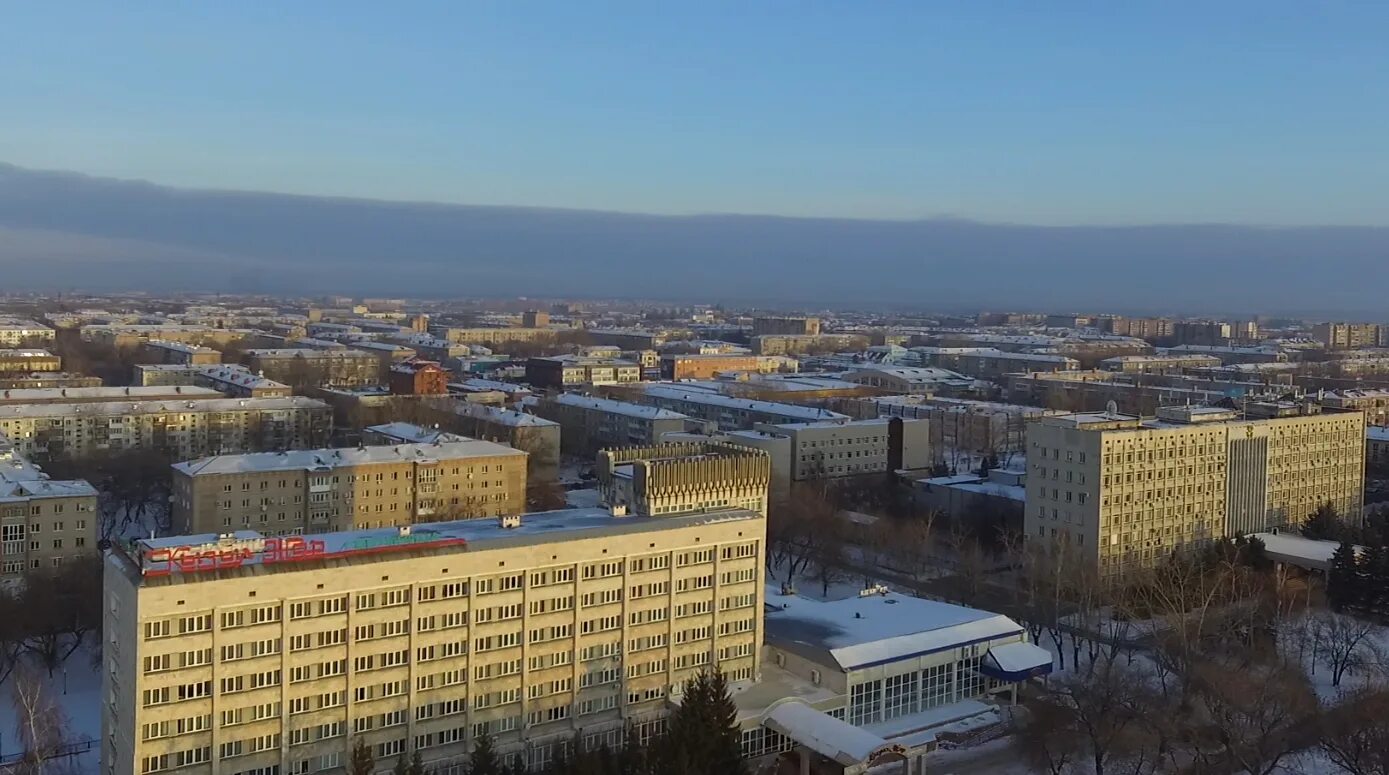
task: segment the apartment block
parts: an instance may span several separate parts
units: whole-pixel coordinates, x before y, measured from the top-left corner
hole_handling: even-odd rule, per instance
[[[20,454],[40,462],[57,458],[76,458],[108,451],[151,450],[182,460],[214,454],[262,450],[301,449],[325,446],[332,429],[331,409],[322,401],[301,397],[282,398],[212,398],[201,400],[135,400],[86,403],[47,403],[0,407],[0,432],[8,436]]]
[[[1186,369],[1215,368],[1222,366],[1222,360],[1212,355],[1197,353],[1170,353],[1165,355],[1128,355],[1111,357],[1100,361],[1099,368],[1103,370],[1128,374],[1167,374],[1180,373]]]
[[[751,430],[759,423],[774,423],[820,421],[848,421],[848,416],[817,407],[777,402],[744,399],[716,392],[679,385],[645,385],[641,392],[631,394],[634,401],[669,410],[710,423],[722,431]]]
[[[715,666],[736,681],[750,681],[760,672],[765,522],[757,511],[730,508],[693,514],[619,516],[597,509],[276,538],[251,531],[145,540],[115,547],[106,561],[101,757],[111,775],[342,772],[358,739],[370,748],[380,766],[417,751],[430,770],[462,762],[478,738],[488,735],[506,758],[538,769],[578,734],[587,742],[658,724],[686,679]]]
[[[186,365],[173,364],[143,364],[135,366],[135,382],[144,387],[163,386],[194,386],[213,390],[228,397],[290,397],[293,392],[290,386],[257,374],[242,366],[233,364]]]
[[[1008,352],[992,347],[918,347],[911,350],[922,357],[927,365],[946,369],[979,379],[999,380],[1006,375],[1021,372],[1052,372],[1079,369],[1079,361],[1062,355],[1024,352]]]
[[[1347,521],[1358,524],[1361,516],[1365,459],[1365,416],[1359,411],[1322,411],[1315,405],[1250,403],[1243,414],[1217,407],[1164,407],[1153,420],[1116,413],[1082,413],[1042,418],[1028,425],[1025,532],[1030,540],[1061,543],[1109,576],[1159,564],[1174,553],[1198,547],[1223,536],[1297,526],[1327,502]]]
[[[36,405],[103,403],[123,401],[149,401],[170,400],[197,401],[224,398],[223,394],[213,389],[193,386],[171,385],[153,386],[105,386],[74,388],[53,388],[9,389],[0,395],[0,415],[4,407]]]
[[[536,415],[560,423],[563,450],[571,454],[591,455],[603,448],[637,445],[647,446],[659,443],[667,434],[684,432],[692,425],[704,425],[682,414],[657,407],[568,393],[536,400],[529,407]]]
[[[927,420],[890,417],[840,422],[829,421],[758,425],[756,430],[790,439],[788,470],[793,481],[807,481],[887,473],[892,471],[930,468],[934,460],[930,440],[930,425]]]
[[[221,352],[212,348],[180,342],[151,339],[143,344],[142,351],[145,356],[155,359],[156,363],[194,365],[220,364],[222,360]]]
[[[513,448],[484,441],[464,440],[422,443],[221,455],[173,464],[173,530],[185,534],[246,529],[277,535],[316,533],[513,514],[524,512],[526,487],[526,454]]]
[[[380,359],[375,354],[348,348],[329,350],[290,348],[248,349],[243,355],[245,365],[252,371],[274,380],[293,385],[308,383],[323,385],[348,386],[375,385],[380,383],[382,372]]]
[[[100,518],[97,508],[98,493],[88,482],[80,480],[54,480],[26,458],[5,435],[0,434],[0,579],[13,581],[28,571],[61,565],[65,560],[93,552],[97,545]]]
[[[0,316],[0,346],[14,348],[37,345],[46,346],[52,343],[55,337],[54,329],[32,320],[5,316]]]
[[[1330,322],[1315,325],[1312,332],[1314,338],[1330,350],[1371,348],[1389,344],[1385,338],[1386,331],[1378,324],[1368,323]]]
[[[776,335],[813,336],[821,334],[821,321],[814,317],[758,317],[753,320],[753,336]]]
[[[754,355],[710,355],[688,354],[663,354],[661,358],[660,365],[662,378],[667,380],[712,379],[721,373],[743,371],[761,373],[770,373],[783,370],[787,366],[783,359]]]
[[[447,395],[450,372],[442,367],[439,362],[416,357],[405,360],[390,367],[388,371],[388,384],[391,393],[397,395]]]
[[[22,372],[26,373],[49,372],[60,372],[62,368],[62,358],[45,349],[0,349],[0,373]]]
[[[623,384],[640,381],[642,377],[642,365],[638,362],[608,357],[588,357],[576,355],[564,355],[549,357],[533,357],[528,359],[526,365],[526,382],[535,387],[561,390],[587,385]]]
[[[863,334],[835,333],[833,334],[770,334],[754,336],[751,341],[753,352],[758,355],[771,356],[781,356],[811,353],[858,351],[869,346],[870,337]]]
[[[1318,394],[1317,402],[1329,408],[1357,410],[1365,414],[1367,426],[1389,426],[1389,389],[1377,388],[1364,388],[1362,389],[1349,389]]]
[[[498,345],[510,342],[551,342],[556,340],[559,332],[548,328],[517,328],[442,328],[435,331],[439,337],[453,343],[466,344]]]

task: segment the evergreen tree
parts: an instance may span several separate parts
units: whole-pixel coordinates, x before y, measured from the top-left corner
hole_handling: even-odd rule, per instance
[[[402,752],[397,758],[395,764],[392,769],[392,775],[408,775],[408,764],[405,756]]]
[[[348,771],[352,775],[372,775],[375,765],[374,757],[370,749],[366,744],[364,737],[358,736],[355,740],[352,748]]]
[[[406,771],[407,775],[425,775],[425,771],[420,750],[416,749],[412,753],[409,765]]]
[[[686,682],[680,705],[670,717],[664,743],[660,772],[685,773],[692,775],[744,775],[746,771],[741,754],[741,732],[737,724],[737,710],[730,695],[726,676],[719,670],[704,672]]]
[[[1357,607],[1360,587],[1359,570],[1354,546],[1348,542],[1342,542],[1333,554],[1327,576],[1326,585],[1326,592],[1329,603],[1334,610],[1341,612]]]
[[[1384,547],[1372,545],[1364,547],[1357,564],[1358,572],[1356,596],[1359,609],[1365,616],[1382,617],[1389,612],[1389,551]]]
[[[505,775],[506,768],[495,750],[491,736],[485,734],[475,740],[474,747],[470,756],[468,771],[469,775]]]
[[[1342,527],[1339,516],[1331,502],[1325,502],[1301,525],[1301,532],[1304,537],[1319,540],[1336,540],[1341,537]]]

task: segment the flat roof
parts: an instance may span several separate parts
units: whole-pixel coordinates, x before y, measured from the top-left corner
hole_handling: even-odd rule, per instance
[[[781,595],[776,586],[767,586],[765,628],[769,644],[785,646],[801,646],[827,653],[846,671],[957,647],[971,643],[1022,633],[1023,627],[1001,614],[890,592],[832,601],[822,601],[794,595]]]
[[[46,417],[90,414],[95,415],[133,415],[200,412],[228,412],[240,410],[260,410],[265,411],[316,408],[329,409],[328,405],[319,400],[298,396],[289,397],[229,398],[190,400],[135,401],[130,400],[84,403],[62,403],[28,404],[0,407],[0,420],[17,417]]]
[[[365,427],[363,431],[368,431],[406,443],[432,443],[436,441],[468,441],[468,437],[421,426],[411,423],[398,421]]]
[[[775,402],[744,399],[697,389],[692,392],[677,385],[664,385],[655,384],[643,386],[645,395],[673,400],[688,401],[692,403],[736,409],[810,420],[849,420],[848,416],[820,408]]]
[[[253,531],[238,531],[224,538],[215,533],[136,540],[108,556],[124,561],[136,584],[186,583],[255,574],[292,571],[334,561],[365,561],[415,554],[452,554],[513,546],[541,545],[560,541],[761,519],[759,512],[743,509],[727,509],[694,514],[653,517],[633,516],[615,517],[607,509],[591,508],[532,513],[520,516],[519,525],[508,527],[494,517],[298,536],[272,537]]]
[[[172,464],[172,469],[189,476],[237,474],[270,471],[304,470],[311,471],[376,464],[409,462],[428,463],[485,457],[525,455],[525,453],[508,446],[480,440],[441,441],[430,443],[408,443],[404,444],[274,452],[261,452],[215,456]]]
[[[292,358],[299,357],[317,359],[352,358],[376,358],[376,356],[362,350],[350,349],[342,345],[341,348],[327,349],[299,348],[281,348],[249,349],[244,351],[245,355],[256,358]],[[341,343],[330,343],[336,345]]]
[[[14,403],[35,402],[47,402],[62,404],[66,401],[73,402],[95,400],[119,401],[134,400],[143,400],[154,398],[175,400],[213,398],[223,397],[222,393],[210,388],[193,386],[97,386],[91,387],[16,388],[5,391],[3,400]]]
[[[556,404],[649,420],[678,420],[689,419],[686,415],[657,407],[609,399],[592,397],[571,393],[563,393],[552,399]]]

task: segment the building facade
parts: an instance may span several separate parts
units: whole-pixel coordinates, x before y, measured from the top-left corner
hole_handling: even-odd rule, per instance
[[[753,336],[778,335],[801,336],[813,336],[821,334],[821,321],[814,317],[758,317],[753,320]]]
[[[694,420],[684,415],[657,407],[568,393],[539,399],[529,407],[536,415],[560,423],[563,451],[572,454],[592,455],[602,448],[628,446],[647,446],[659,443],[668,434],[684,432]]]
[[[390,393],[398,395],[447,395],[450,372],[442,367],[438,362],[417,358],[413,358],[389,367],[388,382]]]
[[[549,357],[534,357],[527,359],[525,381],[536,388],[562,390],[589,385],[606,385],[639,382],[642,378],[642,365],[637,362],[607,357],[587,357],[575,355],[564,355]]]
[[[62,370],[62,358],[44,349],[0,349],[0,373],[22,372],[23,373],[58,372]]]
[[[1384,333],[1380,325],[1371,323],[1329,322],[1315,325],[1313,329],[1313,337],[1327,349],[1332,350],[1371,348],[1385,345]]]
[[[311,384],[315,385],[358,386],[380,384],[382,372],[380,359],[374,354],[346,348],[331,350],[287,348],[246,350],[243,356],[245,365],[252,371],[274,380],[292,385]]]
[[[1152,421],[1129,415],[1102,413],[1074,414],[1042,418],[1028,425],[1025,531],[1029,540],[1055,542],[1112,576],[1161,563],[1175,552],[1196,548],[1224,536],[1298,525],[1328,502],[1344,520],[1358,525],[1361,515],[1365,461],[1365,426],[1363,413],[1352,411],[1319,412],[1316,406],[1249,405],[1244,415],[1213,407],[1166,407]]]
[[[81,457],[108,452],[131,450],[155,451],[182,460],[213,454],[322,447],[327,443],[332,427],[331,409],[323,402],[303,397],[282,398],[131,401],[84,403],[55,403],[9,406],[0,411],[0,432],[8,436],[20,454],[38,461]]]
[[[643,447],[626,447],[599,451],[596,469],[599,489],[616,514],[626,512],[656,516],[736,508],[766,515],[771,466],[768,455],[760,450],[711,441],[660,444]]]
[[[152,339],[143,343],[142,351],[145,356],[152,358],[158,363],[169,364],[198,365],[220,364],[222,360],[221,352],[212,348],[179,342]]]
[[[735,681],[753,680],[760,668],[765,522],[757,511],[726,509],[697,514],[617,517],[597,509],[276,539],[252,532],[142,541],[113,551],[106,565],[102,762],[111,775],[342,772],[356,740],[362,740],[382,764],[417,751],[430,769],[462,762],[478,738],[488,735],[503,755],[533,767],[545,766],[575,734],[602,741],[628,727],[660,723],[672,692],[701,670],[717,667]]]
[[[30,462],[4,435],[0,433],[0,579],[10,581],[19,579],[27,572],[59,566],[65,561],[95,552],[100,532],[100,515],[97,501],[98,493],[88,482],[80,480],[52,480],[39,468]]]
[[[172,504],[173,530],[185,534],[251,529],[273,535],[307,534],[470,518],[518,514],[524,511],[526,487],[526,454],[512,448],[489,442],[468,440],[441,442],[223,455],[173,464]]]

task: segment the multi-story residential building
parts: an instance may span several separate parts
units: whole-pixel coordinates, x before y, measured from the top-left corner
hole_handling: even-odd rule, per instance
[[[5,316],[0,316],[0,346],[11,348],[34,346],[45,346],[52,343],[55,337],[54,329],[34,321],[25,319]]]
[[[390,366],[388,373],[388,385],[391,393],[397,395],[447,395],[450,372],[442,367],[439,362],[416,358],[412,358]]]
[[[757,511],[726,508],[694,513],[619,516],[597,509],[293,537],[269,537],[253,531],[143,540],[112,550],[105,568],[101,762],[111,775],[163,772],[282,773],[342,772],[355,742],[362,741],[383,764],[417,751],[430,770],[463,762],[476,740],[486,735],[506,758],[539,769],[577,735],[598,743],[630,726],[648,733],[665,718],[672,693],[701,671],[716,667],[736,682],[747,683],[760,672],[765,521]]]
[[[754,355],[718,355],[678,354],[668,353],[661,356],[661,377],[667,380],[712,379],[724,372],[745,372],[768,373],[786,370],[789,365],[785,359]]]
[[[105,386],[74,388],[62,388],[7,389],[0,397],[0,407],[29,405],[101,403],[123,401],[147,401],[168,400],[197,401],[224,398],[223,394],[210,388],[176,385],[159,385],[155,386]]]
[[[81,339],[118,349],[135,348],[151,340],[200,344],[215,344],[219,347],[257,335],[258,331],[251,329],[222,328],[210,325],[195,325],[175,323],[131,324],[83,325],[80,330]]]
[[[1152,341],[1170,339],[1173,334],[1173,320],[1162,318],[1127,318],[1119,316],[1099,319],[1101,330],[1117,335],[1126,336]]]
[[[155,359],[156,363],[167,364],[200,365],[220,364],[222,360],[221,352],[212,348],[180,342],[152,339],[143,343],[142,349],[144,356]]]
[[[916,347],[911,350],[920,356],[927,365],[951,370],[970,377],[989,380],[999,380],[1005,375],[1020,372],[1052,372],[1079,369],[1079,360],[1060,355],[1025,352],[1009,352],[991,347]]]
[[[594,345],[610,345],[625,350],[642,350],[655,349],[670,339],[684,338],[689,332],[655,331],[636,329],[596,328],[586,330],[587,337]]]
[[[818,407],[740,398],[716,392],[679,385],[647,384],[642,391],[628,394],[634,401],[679,413],[712,424],[720,431],[750,430],[760,423],[776,423],[822,421],[846,421],[850,419],[845,415]]]
[[[808,336],[813,336],[821,334],[821,321],[814,317],[758,317],[753,320],[753,336],[775,335]]]
[[[1364,388],[1362,389],[1349,389],[1318,394],[1316,401],[1329,408],[1357,410],[1365,414],[1367,426],[1389,426],[1389,389],[1379,388]]]
[[[1119,413],[1151,415],[1161,406],[1216,403],[1227,398],[1225,392],[1213,389],[1152,384],[1107,371],[1094,370],[1019,374],[1007,378],[1009,402],[1072,412],[1092,412],[1105,410],[1112,401]]]
[[[1367,438],[1367,465],[1382,470],[1389,466],[1389,428],[1381,426],[1371,426],[1366,428]]]
[[[631,513],[656,516],[725,510],[729,508],[744,509],[766,515],[772,462],[764,451],[716,441],[690,441],[602,450],[598,454],[597,464],[598,488],[614,513]]]
[[[1032,420],[1058,412],[1030,406],[964,399],[906,396],[892,396],[869,399],[856,399],[845,409],[860,417],[899,417],[926,420],[930,425],[930,447],[939,460],[944,450],[954,450],[967,455],[1006,457],[1008,452],[1021,452],[1025,444],[1025,426]]]
[[[0,390],[29,389],[73,388],[101,387],[104,383],[100,377],[64,372],[36,372],[32,373],[11,373],[0,375]]]
[[[944,368],[932,367],[904,367],[873,365],[857,367],[843,376],[844,380],[852,383],[880,389],[884,392],[902,395],[930,395],[942,391],[969,391],[975,384],[975,380],[962,374]]]
[[[561,426],[556,422],[528,413],[464,401],[451,400],[432,406],[428,416],[431,424],[443,430],[469,437],[503,443],[528,453],[531,478],[538,481],[552,478],[557,471],[561,447]]]
[[[531,310],[523,312],[521,325],[526,328],[547,328],[550,324],[550,315],[547,311]]]
[[[510,327],[506,328],[440,328],[435,332],[441,338],[453,343],[468,344],[498,345],[510,342],[551,342],[556,340],[559,332],[555,329],[543,328],[533,328]]]
[[[793,481],[806,481],[879,474],[900,470],[928,469],[934,462],[930,441],[930,429],[928,420],[890,417],[848,421],[826,421],[757,425],[756,430],[790,439],[788,469]]]
[[[142,364],[135,367],[135,382],[142,386],[195,386],[210,389],[230,397],[289,397],[293,392],[290,386],[259,375],[242,366],[233,364],[189,365],[167,364]]]
[[[1280,363],[1289,361],[1288,354],[1276,346],[1265,345],[1207,346],[1186,344],[1175,347],[1158,349],[1158,355],[1179,355],[1204,354],[1218,358],[1225,364],[1262,363]]]
[[[43,349],[0,349],[0,373],[11,373],[18,372],[27,373],[50,372],[60,372],[62,368],[62,361],[61,357]]]
[[[1174,553],[1199,546],[1223,536],[1298,525],[1328,502],[1344,520],[1357,524],[1361,517],[1365,456],[1365,416],[1357,411],[1321,411],[1314,405],[1249,404],[1244,415],[1228,409],[1209,407],[1163,407],[1152,420],[1116,413],[1072,414],[1042,418],[1028,425],[1025,531],[1030,540],[1057,542],[1107,575],[1120,574],[1159,563]]]
[[[1159,374],[1180,373],[1185,369],[1216,368],[1222,365],[1221,359],[1212,355],[1195,353],[1184,354],[1171,353],[1164,355],[1127,355],[1111,357],[1100,361],[1099,368],[1106,371],[1130,374]]]
[[[609,357],[591,357],[575,355],[562,355],[549,357],[533,357],[528,359],[526,365],[526,382],[537,388],[556,389],[561,390],[588,385],[605,385],[637,382],[642,379],[642,365],[636,362]]]
[[[528,406],[535,414],[560,424],[563,449],[566,453],[590,455],[603,448],[634,445],[645,446],[659,443],[668,434],[685,432],[692,424],[703,425],[682,414],[658,407],[569,393],[564,393],[557,396],[533,400]]]
[[[1186,344],[1208,346],[1219,346],[1228,345],[1234,337],[1235,328],[1228,322],[1222,321],[1177,321],[1173,326],[1172,338],[1177,345]]]
[[[0,432],[8,436],[21,455],[40,461],[62,458],[77,458],[109,451],[152,450],[179,460],[209,455],[250,451],[324,447],[332,430],[331,409],[321,401],[297,396],[286,398],[206,398],[202,400],[130,400],[84,403],[55,403],[16,405],[0,408]]]
[[[60,565],[64,561],[96,550],[100,527],[100,515],[97,509],[97,491],[84,480],[53,480],[24,456],[5,435],[0,434],[0,580],[13,581],[28,571]]]
[[[275,535],[316,533],[520,513],[524,511],[526,488],[526,453],[498,444],[476,440],[441,441],[428,443],[220,455],[173,464],[172,512],[174,531],[186,534],[249,528]]]
[[[278,348],[246,350],[243,356],[245,365],[251,370],[274,380],[293,385],[306,384],[348,386],[375,385],[381,382],[382,371],[380,359],[374,354],[348,348],[334,350]]]
[[[860,351],[869,345],[870,337],[864,334],[834,333],[832,334],[770,334],[755,336],[751,339],[752,350],[755,354],[768,356],[843,351]]]
[[[1328,350],[1357,349],[1382,346],[1386,345],[1385,332],[1379,324],[1369,323],[1329,322],[1315,325],[1312,332],[1314,338]]]

